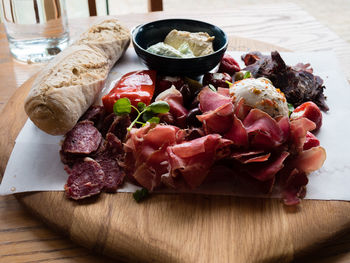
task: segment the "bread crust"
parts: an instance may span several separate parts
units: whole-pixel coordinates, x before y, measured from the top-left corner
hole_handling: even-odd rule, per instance
[[[124,53],[130,42],[130,34],[128,29],[123,26],[116,19],[108,19],[91,27],[87,32],[83,33],[78,40],[55,57],[39,74],[34,81],[33,86],[26,99],[24,108],[27,114],[34,124],[42,130],[52,135],[63,135],[72,129],[82,115],[97,98],[103,87],[106,79],[111,68],[115,63]]]

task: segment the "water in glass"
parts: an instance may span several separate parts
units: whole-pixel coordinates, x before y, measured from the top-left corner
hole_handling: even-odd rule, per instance
[[[65,0],[1,0],[1,6],[2,20],[4,24],[9,44],[10,51],[15,58],[21,61],[29,62],[43,62],[51,59],[68,45],[68,41],[69,37],[65,4]]]

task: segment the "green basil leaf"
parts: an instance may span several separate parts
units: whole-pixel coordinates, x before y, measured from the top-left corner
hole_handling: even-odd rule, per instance
[[[217,92],[217,91],[213,85],[211,84],[208,85],[208,86],[212,91]]]
[[[154,114],[150,111],[145,111],[142,116],[143,121],[147,122],[147,121],[153,117],[154,117]]]
[[[289,117],[291,115],[295,108],[294,107],[291,103],[287,103],[289,112]]]
[[[134,196],[135,201],[139,203],[140,202],[149,196],[149,191],[145,188],[141,188],[143,189],[137,190],[137,191],[133,193],[133,198]]]
[[[113,106],[113,110],[116,115],[129,114],[131,111],[131,103],[129,99],[127,98],[121,98],[116,101]]]
[[[167,113],[169,111],[170,107],[168,103],[164,101],[158,101],[154,102],[147,107],[152,111],[152,112],[157,114],[160,113]]]
[[[160,121],[160,118],[158,117],[153,117],[149,119],[148,118],[147,122],[152,123],[157,123],[157,125]]]
[[[252,77],[251,72],[247,71],[247,73],[246,71],[243,77],[243,79],[251,78]]]
[[[142,102],[139,102],[137,105],[137,107],[141,113],[146,107],[146,104]]]

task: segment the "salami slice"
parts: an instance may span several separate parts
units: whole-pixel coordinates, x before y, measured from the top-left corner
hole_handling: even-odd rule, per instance
[[[108,130],[108,133],[112,133],[118,137],[121,141],[124,141],[127,133],[127,127],[131,124],[129,116],[125,115],[123,116],[116,116],[114,120],[110,126]]]
[[[96,105],[92,105],[85,113],[80,119],[80,121],[86,120],[94,122],[95,128],[96,126],[99,130],[101,128],[103,120],[105,115],[105,111],[103,106]]]
[[[90,121],[85,120],[78,123],[72,130],[67,133],[64,141],[62,147],[63,153],[80,154],[89,154],[97,150],[100,144],[102,137],[100,133],[94,125],[94,123]]]
[[[100,164],[103,171],[105,175],[104,180],[104,186],[103,190],[107,192],[116,192],[117,188],[121,185],[125,176],[124,170],[120,165],[121,160],[123,157],[123,147],[121,142],[113,133],[108,133],[106,136],[105,148],[103,152],[102,152],[97,156],[96,161]]]
[[[76,200],[85,198],[94,195],[99,194],[102,189],[104,185],[103,183],[105,175],[99,163],[92,159],[93,158],[86,157],[83,161],[79,161],[74,164],[72,168],[67,167],[66,165],[65,169],[69,175],[65,189],[67,197],[71,198]]]

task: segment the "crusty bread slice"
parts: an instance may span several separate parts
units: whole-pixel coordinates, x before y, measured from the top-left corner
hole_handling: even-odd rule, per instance
[[[116,62],[124,53],[126,49],[130,43],[130,34],[128,29],[117,22],[116,24],[114,19],[103,20],[102,22],[91,27],[88,31],[84,33],[80,36],[79,40],[76,41],[75,45],[85,44],[107,56],[111,68]],[[125,40],[128,39],[128,41]]]
[[[25,102],[25,110],[27,114],[36,126],[48,133],[54,135],[62,135],[71,130],[81,116],[96,99],[101,91],[110,69],[114,64],[124,53],[130,42],[130,35],[125,27],[121,26],[117,20],[109,19],[93,27],[71,46],[67,48],[51,61],[39,74],[34,81],[33,86]]]

